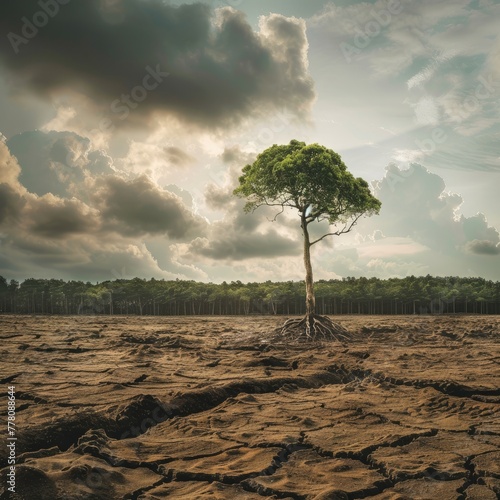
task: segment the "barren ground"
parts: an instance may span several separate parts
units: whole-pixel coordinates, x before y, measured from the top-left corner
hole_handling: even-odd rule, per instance
[[[280,317],[52,317],[0,316],[3,438],[0,450],[1,467],[7,465],[7,387],[16,386],[16,495],[6,492],[6,467],[2,470],[0,498],[45,500],[66,499],[225,499],[256,500],[264,498],[309,499],[494,499],[500,496],[500,317],[424,316],[409,317],[341,316],[336,320],[356,335],[354,342],[309,344],[270,342],[270,332],[285,320]]]

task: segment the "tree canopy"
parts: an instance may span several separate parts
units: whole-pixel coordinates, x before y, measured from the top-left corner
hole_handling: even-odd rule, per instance
[[[244,210],[250,212],[263,205],[294,208],[305,215],[306,222],[328,220],[329,224],[344,223],[344,228],[328,234],[340,234],[348,231],[360,216],[378,213],[381,203],[371,194],[368,183],[362,178],[355,178],[347,169],[340,156],[332,150],[318,144],[307,144],[293,139],[288,145],[274,145],[258,155],[254,163],[243,168],[243,175],[239,178],[240,186],[233,191],[236,196],[248,198]]]

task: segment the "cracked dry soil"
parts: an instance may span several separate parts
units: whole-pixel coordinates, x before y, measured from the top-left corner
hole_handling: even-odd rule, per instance
[[[124,499],[301,499],[500,499],[500,317],[444,316],[342,316],[334,319],[356,335],[352,343],[285,343],[267,334],[283,322],[283,317],[54,317],[0,316],[2,403],[2,421],[7,416],[7,385],[16,387],[16,494],[6,491],[6,439],[0,448],[2,480],[0,498],[31,500]]]

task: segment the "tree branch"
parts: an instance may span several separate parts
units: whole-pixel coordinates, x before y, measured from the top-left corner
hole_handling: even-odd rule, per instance
[[[292,205],[286,204],[290,201],[294,201],[290,198],[283,201],[284,202],[271,203],[264,199],[264,201],[260,202],[255,202],[255,204],[252,208],[252,212],[253,212],[258,208],[262,206],[270,206],[268,207],[278,206],[283,208],[287,206],[293,208],[298,208],[294,205]]]
[[[331,236],[343,234],[349,232],[363,214],[358,214],[360,215],[356,216],[350,224],[346,223],[342,229],[337,231],[324,234],[323,236],[310,243],[310,247],[311,246],[319,242],[328,236]]]
[[[271,222],[275,222],[277,219],[277,217],[283,213],[285,209],[285,205],[282,205],[281,211],[276,214],[273,219],[268,219],[270,218],[266,217],[267,220]]]

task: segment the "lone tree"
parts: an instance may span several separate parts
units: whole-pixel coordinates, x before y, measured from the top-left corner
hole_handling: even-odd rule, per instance
[[[263,205],[281,207],[277,215],[281,214],[286,207],[298,209],[303,236],[303,247],[306,276],[306,316],[301,319],[288,319],[280,330],[283,335],[294,335],[305,336],[308,340],[319,337],[339,339],[349,339],[348,331],[325,316],[316,315],[312,266],[311,261],[311,247],[328,236],[338,235],[349,232],[361,216],[377,214],[382,203],[372,195],[367,182],[361,178],[356,178],[350,173],[338,154],[318,144],[307,144],[293,139],[288,145],[274,145],[261,153],[253,164],[245,166],[234,194],[247,199],[244,211],[250,212]],[[331,231],[318,238],[311,241],[309,226],[314,221],[320,222],[325,220],[329,221]]]

